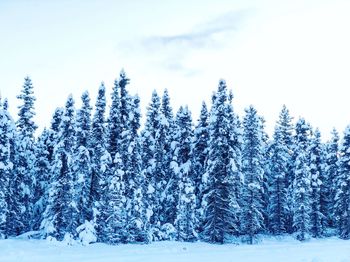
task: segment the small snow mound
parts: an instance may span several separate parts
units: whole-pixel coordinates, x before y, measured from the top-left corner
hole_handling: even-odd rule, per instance
[[[72,246],[76,244],[76,241],[72,235],[73,234],[67,233],[64,236],[64,238],[62,242],[60,242],[64,245],[67,245]]]
[[[27,232],[17,236],[16,238],[19,239],[23,239],[21,240],[28,239],[40,239],[41,233],[40,231],[30,231],[28,232]]]
[[[49,235],[46,239],[47,242],[57,243],[60,241],[56,241],[58,240],[54,237],[50,236]]]
[[[85,223],[79,226],[77,229],[78,234],[79,238],[79,242],[83,245],[87,245],[91,243],[97,242],[96,231],[93,224],[89,221],[85,221]]]

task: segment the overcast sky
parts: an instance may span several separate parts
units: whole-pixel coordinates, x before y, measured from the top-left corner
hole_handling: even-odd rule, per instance
[[[123,67],[131,80],[130,92],[140,94],[143,114],[154,89],[162,93],[165,87],[169,90],[174,111],[182,104],[188,104],[193,113],[194,120],[197,119],[202,100],[209,102],[212,92],[216,90],[219,79],[224,78],[234,94],[234,107],[241,116],[244,108],[252,104],[267,121],[267,130],[271,133],[283,104],[286,104],[295,118],[302,116],[314,126],[320,128],[325,138],[334,126],[341,132],[350,122],[350,91],[350,1],[342,0],[289,1],[209,0],[146,0],[116,1],[64,0],[58,1],[0,0],[0,89],[2,97],[9,98],[12,115],[16,118],[18,101],[15,97],[20,91],[25,76],[29,75],[32,79],[37,99],[36,106],[37,122],[41,127],[49,125],[54,108],[64,105],[67,95],[72,92],[79,108],[81,92],[88,90],[94,100],[101,81],[105,82],[110,95],[113,82]]]

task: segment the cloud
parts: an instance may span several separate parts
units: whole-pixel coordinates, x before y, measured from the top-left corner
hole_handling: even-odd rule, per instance
[[[126,51],[132,54],[143,54],[151,60],[155,65],[171,71],[179,72],[187,76],[191,76],[200,72],[200,69],[190,68],[186,65],[186,60],[188,60],[194,52],[204,52],[211,51],[225,47],[225,40],[231,39],[238,30],[242,22],[246,19],[253,13],[254,9],[246,9],[248,10],[231,11],[223,14],[211,20],[205,22],[196,26],[187,32],[175,35],[158,35],[146,37],[137,41],[136,44],[126,43],[122,43],[122,48]]]
[[[197,26],[190,31],[182,34],[166,36],[153,36],[143,39],[142,44],[146,49],[152,50],[155,48],[164,47],[162,48],[176,47],[197,48],[214,48],[218,46],[223,44],[218,36],[224,34],[231,34],[237,31],[240,23],[250,14],[252,10],[241,10],[239,11],[232,11],[221,15],[213,20],[209,21]]]

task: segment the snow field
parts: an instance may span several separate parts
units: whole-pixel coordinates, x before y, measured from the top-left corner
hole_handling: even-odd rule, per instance
[[[68,261],[77,262],[134,262],[138,261],[147,262],[217,262],[235,262],[239,261],[248,262],[300,262],[350,262],[350,241],[341,240],[336,238],[332,238],[317,240],[313,240],[306,242],[300,242],[289,237],[279,239],[275,238],[265,239],[260,243],[255,245],[236,245],[232,244],[216,245],[199,242],[194,243],[174,242],[156,242],[148,245],[136,244],[132,244],[112,246],[104,244],[93,244],[86,246],[76,245],[68,246],[60,242],[51,242],[43,240],[34,240],[12,239],[0,241],[0,262],[64,262]]]

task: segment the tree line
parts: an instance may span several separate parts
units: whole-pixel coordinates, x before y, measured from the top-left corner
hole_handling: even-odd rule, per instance
[[[311,237],[318,238],[335,235],[345,239],[350,238],[350,127],[346,128],[341,143],[337,131],[333,131],[331,140],[323,144],[320,131],[301,118],[294,124],[287,108],[283,105],[271,139],[264,130],[264,120],[252,105],[247,108],[242,118],[235,113],[233,105],[233,94],[227,87],[224,80],[220,80],[217,89],[212,96],[210,108],[203,102],[198,121],[194,125],[189,108],[182,105],[174,116],[167,89],[161,97],[155,90],[147,109],[145,125],[141,127],[140,98],[128,92],[129,79],[123,70],[114,83],[109,110],[106,109],[106,89],[103,82],[99,88],[93,112],[88,91],[81,95],[81,107],[76,109],[73,97],[69,96],[64,108],[57,108],[54,112],[50,127],[44,129],[40,135],[35,135],[37,127],[33,120],[36,100],[31,79],[26,77],[19,97],[18,120],[14,121],[8,110],[8,100],[0,101],[0,238],[7,238],[30,232],[36,237],[68,241],[101,242],[112,244],[160,241],[164,240],[195,241],[199,240],[214,243],[223,243],[235,241],[255,243],[257,234],[281,235],[292,234],[301,241]]]

